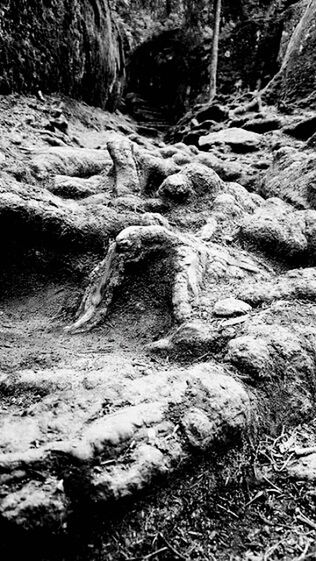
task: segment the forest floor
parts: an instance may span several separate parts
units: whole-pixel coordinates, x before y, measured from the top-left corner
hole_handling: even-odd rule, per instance
[[[273,168],[275,145],[303,155],[303,165],[311,150],[305,143],[278,131],[265,134],[265,143],[259,150],[234,152],[225,146],[209,151],[215,159],[222,185],[242,183],[248,192],[235,188],[216,203],[196,194],[184,204],[173,203],[160,212],[174,230],[199,249],[206,243],[212,262],[185,324],[184,336],[174,318],[173,257],[158,250],[158,257],[129,265],[105,319],[91,330],[71,333],[64,328],[72,324],[94,267],[104,256],[100,249],[54,251],[54,239],[50,246],[21,244],[20,223],[0,202],[2,245],[0,313],[0,452],[2,547],[5,560],[16,556],[15,535],[19,537],[34,559],[62,561],[170,560],[180,559],[248,561],[289,560],[302,561],[316,557],[316,499],[316,439],[315,386],[305,381],[314,375],[313,350],[316,308],[313,297],[301,295],[306,286],[265,299],[265,295],[286,278],[290,287],[292,269],[298,277],[305,268],[313,275],[313,255],[304,249],[290,264],[284,256],[304,233],[291,226],[262,245],[255,243],[260,234],[246,229],[247,241],[238,236],[242,219],[257,224],[252,215],[264,203],[255,188]],[[29,196],[28,186],[50,192],[55,175],[76,176],[57,167],[44,176],[34,173],[34,154],[48,159],[50,149],[100,150],[109,140],[109,131],[128,137],[150,155],[167,154],[171,144],[138,136],[134,121],[118,113],[112,115],[68,99],[15,96],[0,97],[0,179],[2,192],[11,180],[25,187],[25,198]],[[178,395],[167,402],[183,407],[181,377],[196,375],[205,364],[236,382],[236,401],[245,386],[260,420],[254,428],[247,416],[245,430],[229,439],[218,434],[209,448],[204,443],[189,449],[190,432],[181,433],[181,421],[170,415],[144,431],[136,424],[125,447],[109,436],[110,452],[103,450],[96,464],[89,458],[83,469],[91,469],[91,489],[98,490],[91,504],[80,497],[81,476],[67,479],[76,464],[56,465],[52,455],[55,450],[68,454],[68,443],[87,439],[85,430],[94,427],[98,438],[98,422],[117,413],[166,399],[173,390]],[[231,343],[244,336],[264,343],[270,353],[261,371],[254,357],[237,354]],[[219,300],[238,295],[253,306],[245,315],[216,315],[213,308]],[[152,477],[152,459],[140,469],[133,455],[142,442],[147,442],[173,461],[159,460]],[[207,153],[179,146],[171,156],[179,167],[174,173]],[[105,471],[120,501],[98,500],[99,480]],[[141,214],[139,199],[120,200],[117,212],[131,212],[133,226]],[[289,375],[289,391],[266,375],[268,370]],[[203,231],[211,214],[220,226],[208,239]],[[309,206],[295,205],[287,194],[287,212],[306,212]],[[150,344],[163,340],[168,346],[160,352],[152,352]],[[58,121],[61,112],[68,122],[67,133],[61,132]],[[312,460],[307,472],[295,466],[306,457]],[[160,431],[178,455],[173,457],[168,444],[157,443]],[[252,302],[256,290],[264,293],[259,304]],[[241,407],[248,407],[242,393]],[[268,402],[275,399],[270,413]],[[234,171],[239,177],[227,179]],[[231,408],[229,399],[222,407]]]

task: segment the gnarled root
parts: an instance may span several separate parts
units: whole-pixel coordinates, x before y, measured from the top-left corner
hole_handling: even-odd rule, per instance
[[[203,244],[159,225],[151,225],[147,226],[131,226],[122,231],[111,245],[105,258],[92,272],[90,282],[78,311],[78,319],[74,324],[66,328],[67,331],[74,332],[89,330],[100,323],[107,314],[109,306],[113,299],[114,292],[117,287],[123,284],[126,265],[144,260],[160,250],[164,250],[172,255],[172,260],[174,271],[174,278],[172,290],[172,301],[174,314],[176,321],[181,322],[187,319],[190,315],[192,306],[198,303],[200,290],[207,261],[207,249]]]

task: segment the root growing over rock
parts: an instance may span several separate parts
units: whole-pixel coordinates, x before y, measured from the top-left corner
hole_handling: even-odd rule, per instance
[[[115,289],[123,284],[127,265],[151,258],[158,252],[163,251],[171,255],[174,275],[172,294],[172,301],[174,316],[177,322],[182,322],[190,316],[192,306],[198,303],[200,290],[207,261],[207,249],[203,244],[174,232],[161,225],[151,225],[149,226],[131,226],[122,231],[111,245],[105,258],[92,272],[90,282],[79,308],[77,321],[66,329],[71,332],[88,330],[98,325],[107,314],[114,295]]]

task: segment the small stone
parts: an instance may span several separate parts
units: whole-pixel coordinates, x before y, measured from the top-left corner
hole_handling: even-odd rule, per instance
[[[11,133],[10,136],[10,140],[13,144],[20,145],[22,144],[22,140],[23,140],[21,135],[17,133]]]
[[[6,159],[4,154],[1,152],[0,153],[0,165],[4,164],[5,163],[5,159]]]
[[[217,228],[217,223],[216,218],[212,217],[210,218],[209,218],[206,224],[202,229],[200,235],[201,239],[207,241],[211,240],[211,239],[214,235]]]
[[[227,298],[216,302],[214,309],[214,314],[218,316],[224,317],[228,317],[236,315],[241,315],[246,314],[251,311],[252,307],[245,302],[234,298]]]

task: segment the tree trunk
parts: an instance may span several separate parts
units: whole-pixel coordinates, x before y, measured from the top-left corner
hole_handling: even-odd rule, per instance
[[[219,34],[220,28],[221,6],[221,0],[215,0],[215,12],[214,31],[212,45],[211,61],[210,76],[210,101],[215,97],[216,93],[217,66],[218,62],[218,52]]]

